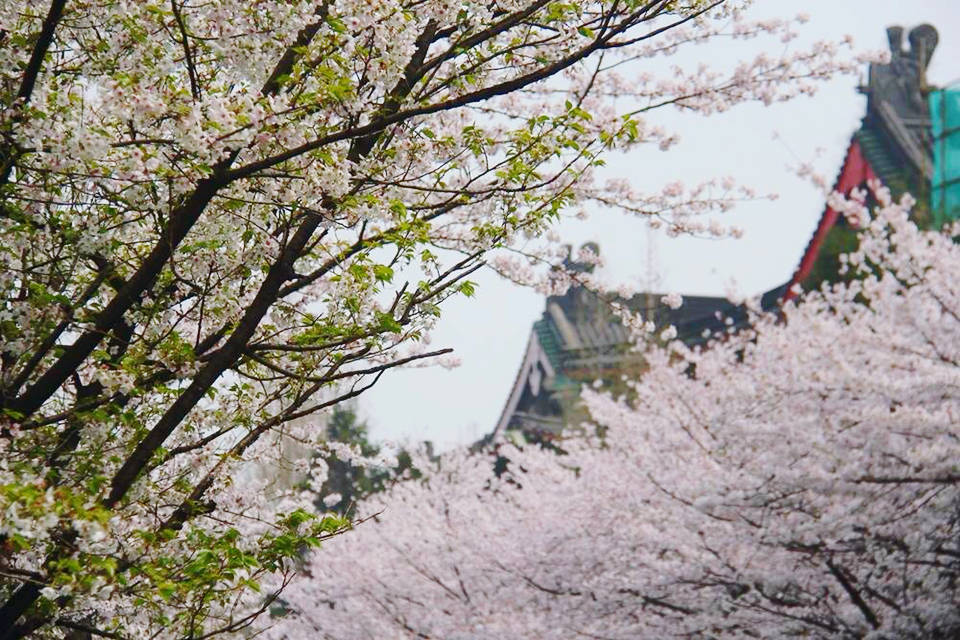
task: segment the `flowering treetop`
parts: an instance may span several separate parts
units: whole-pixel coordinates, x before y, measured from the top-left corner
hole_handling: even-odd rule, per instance
[[[488,458],[451,453],[423,483],[408,482],[367,507],[380,522],[367,522],[311,558],[308,578],[284,594],[291,613],[276,624],[275,637],[384,638],[650,638],[683,637],[947,638],[960,630],[957,589],[958,421],[960,417],[960,290],[957,286],[960,251],[949,235],[918,231],[907,218],[910,200],[895,204],[880,190],[881,211],[867,227],[859,249],[847,262],[859,277],[786,305],[781,317],[757,317],[753,329],[716,337],[710,350],[692,351],[679,342],[647,352],[651,368],[621,399],[588,389],[583,392],[595,426],[561,443],[565,455],[502,443],[496,478]],[[843,205],[867,221],[864,204],[854,199]]]

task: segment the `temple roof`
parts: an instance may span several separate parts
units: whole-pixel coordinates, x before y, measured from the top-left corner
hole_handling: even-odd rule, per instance
[[[602,296],[582,286],[574,286],[563,294],[548,297],[542,317],[534,323],[524,358],[492,438],[509,429],[555,433],[563,426],[566,410],[564,402],[577,395],[582,385],[598,379],[608,380],[622,373],[625,366],[638,363],[640,356],[631,351],[632,343],[629,333],[613,310],[614,302],[640,314],[661,328],[672,325],[677,329],[678,337],[690,346],[706,341],[706,335],[739,328],[747,322],[747,309],[722,297],[684,296],[681,307],[673,309],[662,302],[663,294],[642,293],[628,298]],[[760,306],[765,310],[775,309],[787,290],[785,284],[763,294]]]
[[[881,137],[881,145],[864,145],[869,161],[883,162],[882,154],[894,162],[888,168],[902,167],[929,180],[932,174],[931,121],[926,97],[929,90],[926,79],[926,71],[939,39],[936,29],[927,23],[913,28],[908,35],[910,49],[903,49],[903,27],[891,26],[887,30],[890,53],[889,63],[870,63],[868,84],[859,88],[868,98],[867,109],[862,128]],[[872,157],[873,152],[878,154],[876,158]]]
[[[919,202],[912,213],[916,223],[922,227],[929,226],[931,222],[926,196],[929,192],[933,168],[933,144],[927,96],[930,90],[926,80],[926,70],[938,42],[937,30],[930,25],[924,24],[912,29],[908,36],[910,50],[903,49],[903,27],[891,26],[887,30],[890,51],[889,63],[870,63],[868,84],[858,89],[868,97],[866,113],[857,131],[852,135],[844,160],[833,187],[834,191],[846,194],[873,178],[879,179],[896,198],[906,192],[912,192]],[[827,203],[790,283],[788,298],[796,295],[792,285],[805,283],[815,287],[824,272],[834,271],[832,264],[816,266],[819,260],[831,261],[836,258],[832,253],[849,249],[841,238],[831,244],[827,237],[842,232],[836,230],[843,218]],[[829,244],[829,255],[821,255]]]
[[[543,315],[534,325],[534,331],[554,367],[560,371],[573,359],[596,357],[607,349],[626,346],[630,341],[629,332],[612,310],[613,303],[620,304],[654,322],[658,327],[675,326],[679,337],[689,344],[702,343],[704,332],[722,331],[727,327],[726,318],[732,318],[735,324],[747,318],[745,309],[723,297],[697,296],[684,296],[681,307],[674,310],[662,302],[663,294],[641,293],[628,298],[605,298],[583,287],[573,287],[562,295],[548,297]],[[786,284],[763,294],[760,304],[767,309],[775,307],[777,300],[786,292]]]

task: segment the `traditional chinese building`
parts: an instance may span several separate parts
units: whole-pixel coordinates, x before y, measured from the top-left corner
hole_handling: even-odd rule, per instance
[[[641,356],[630,349],[629,333],[612,310],[612,302],[620,303],[662,326],[674,325],[679,338],[690,346],[705,341],[705,335],[736,328],[747,321],[746,310],[721,297],[684,296],[682,307],[674,310],[661,302],[661,294],[641,294],[628,299],[607,300],[582,287],[573,287],[562,295],[548,297],[543,315],[533,325],[521,366],[497,424],[486,440],[492,440],[514,429],[535,437],[549,436],[584,417],[576,408],[581,387],[597,380],[611,386],[624,374],[640,374],[643,364]],[[927,85],[926,70],[938,42],[937,31],[928,24],[911,29],[907,37],[909,48],[905,50],[901,26],[887,29],[891,57],[887,64],[871,63],[866,85],[859,88],[867,97],[867,110],[860,126],[851,139],[833,190],[846,194],[855,188],[866,188],[867,180],[878,179],[891,190],[895,198],[909,191],[917,200],[914,219],[922,227],[940,226],[960,213],[960,91],[935,89]],[[856,229],[828,204],[793,276],[785,284],[762,295],[761,308],[772,311],[800,287],[810,289],[838,276],[839,256],[856,248]],[[588,265],[567,262],[572,270],[590,270]]]
[[[722,297],[684,296],[682,305],[675,310],[662,302],[662,294],[642,293],[629,298],[605,298],[581,286],[569,288],[565,294],[547,297],[545,310],[539,320],[534,323],[521,366],[497,425],[489,439],[494,439],[505,432],[515,430],[536,437],[549,436],[581,418],[576,406],[582,386],[598,380],[608,385],[614,384],[624,375],[637,376],[643,369],[643,357],[632,349],[629,333],[613,310],[613,303],[622,305],[652,321],[659,327],[674,326],[681,341],[691,345],[704,342],[707,335],[732,329],[746,322],[747,310]],[[767,310],[775,309],[786,290],[786,284],[764,294],[760,305]],[[588,271],[592,266],[568,261],[567,268],[576,271]],[[589,249],[599,252],[595,244]]]
[[[894,26],[887,29],[890,52],[889,64],[870,64],[867,84],[858,89],[867,96],[867,110],[860,127],[851,138],[833,190],[846,195],[854,188],[866,189],[868,180],[877,179],[890,189],[895,200],[909,191],[916,200],[911,217],[922,228],[937,228],[960,215],[960,89],[936,89],[927,84],[926,71],[938,43],[938,34],[933,26],[926,24],[911,29],[907,37],[909,48],[905,49],[903,27]],[[809,290],[837,277],[840,255],[856,248],[856,229],[828,204],[790,282]]]

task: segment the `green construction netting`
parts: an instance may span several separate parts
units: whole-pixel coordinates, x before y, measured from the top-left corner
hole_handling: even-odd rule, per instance
[[[960,218],[960,87],[932,92],[929,97],[929,105],[932,122],[933,144],[933,175],[931,183],[931,208],[935,225],[939,227],[946,221]]]

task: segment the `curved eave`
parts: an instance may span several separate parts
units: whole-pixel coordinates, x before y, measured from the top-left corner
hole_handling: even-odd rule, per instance
[[[827,204],[815,231],[805,249],[798,267],[790,281],[784,296],[784,300],[789,300],[795,298],[797,294],[795,286],[804,281],[812,270],[824,241],[831,228],[836,224],[839,213]],[[866,158],[857,139],[852,139],[843,164],[833,188],[834,191],[846,195],[853,189],[868,180],[876,179],[877,175]]]
[[[491,442],[500,438],[507,428],[516,410],[525,387],[528,383],[528,378],[533,367],[538,363],[542,366],[547,378],[553,378],[557,375],[555,369],[541,346],[536,330],[531,332],[523,360],[506,403],[496,426],[490,437]]]

